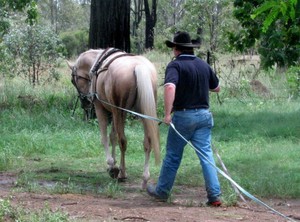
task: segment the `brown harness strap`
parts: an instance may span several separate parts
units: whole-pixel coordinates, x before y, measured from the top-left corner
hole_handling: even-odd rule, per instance
[[[90,71],[92,75],[96,75],[98,70],[100,69],[103,63],[108,57],[117,52],[121,52],[121,50],[120,49],[112,48],[107,48],[100,54],[102,55],[98,56],[97,60],[93,66],[91,71]]]
[[[117,59],[121,57],[128,56],[134,56],[134,54],[127,53],[121,54],[120,54],[114,57],[108,61],[105,65],[106,66],[100,67],[99,71],[97,71],[97,75],[102,72],[107,70],[110,64]]]
[[[91,87],[90,92],[92,96],[91,99],[93,102],[96,89],[96,85],[98,76],[101,72],[108,70],[109,66],[112,62],[118,58],[126,56],[134,56],[134,54],[132,54],[124,52],[121,54],[115,56],[108,61],[107,62],[102,68],[102,66],[105,60],[107,59],[115,53],[120,52],[122,52],[122,50],[114,48],[108,48],[104,50],[101,55],[98,56],[96,63],[95,62],[90,72],[91,83]]]

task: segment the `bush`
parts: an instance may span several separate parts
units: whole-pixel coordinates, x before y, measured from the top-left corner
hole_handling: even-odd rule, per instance
[[[300,95],[300,67],[294,66],[289,68],[286,74],[288,86],[289,86],[289,91],[290,95],[296,98],[298,98]]]
[[[28,26],[16,27],[9,32],[4,38],[0,48],[3,59],[1,65],[5,67],[2,71],[10,70],[10,75],[14,76],[19,75],[28,80],[32,86],[44,84],[52,80],[58,80],[59,76],[55,69],[59,66],[60,59],[62,58],[61,53],[63,51],[63,47],[57,35],[49,28],[39,25],[32,26]],[[5,77],[8,74],[4,73]]]
[[[76,56],[85,51],[88,49],[88,31],[86,30],[77,30],[75,31],[71,31],[62,33],[60,36],[61,39],[64,45],[66,50],[65,49],[64,55],[68,58],[72,58],[70,57]]]

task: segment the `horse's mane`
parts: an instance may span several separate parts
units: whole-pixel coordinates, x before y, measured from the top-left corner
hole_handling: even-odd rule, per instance
[[[76,61],[77,68],[78,67],[87,61],[84,60],[89,59],[93,59],[93,60],[95,59],[88,56],[88,55],[92,53],[97,54],[101,51],[101,49],[95,50],[97,49],[89,49],[89,50],[84,52],[80,54]]]

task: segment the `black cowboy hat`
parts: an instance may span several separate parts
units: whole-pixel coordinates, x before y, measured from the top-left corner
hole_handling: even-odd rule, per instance
[[[201,43],[199,41],[195,40],[191,40],[190,35],[186,32],[179,32],[181,31],[177,32],[174,35],[173,41],[166,40],[165,43],[168,46],[166,47],[172,48],[176,46],[191,48],[196,48],[200,47]]]

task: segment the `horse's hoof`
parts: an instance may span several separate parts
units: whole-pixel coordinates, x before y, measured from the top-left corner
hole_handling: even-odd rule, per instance
[[[111,178],[115,179],[118,178],[119,172],[120,171],[119,168],[115,167],[116,168],[112,168],[107,170]]]
[[[125,182],[127,178],[126,177],[124,178],[118,178],[118,182]]]
[[[143,181],[142,184],[141,188],[143,189],[141,190],[146,190],[147,186],[147,181]]]

